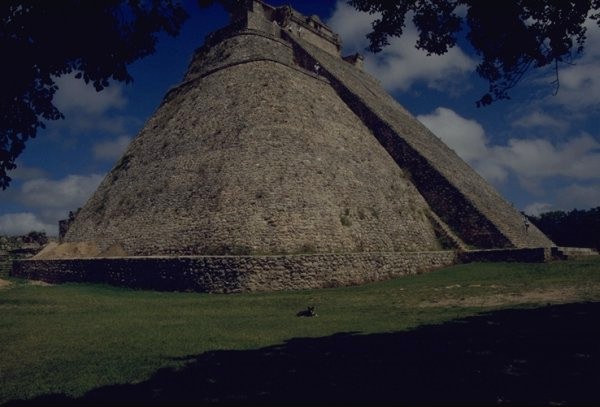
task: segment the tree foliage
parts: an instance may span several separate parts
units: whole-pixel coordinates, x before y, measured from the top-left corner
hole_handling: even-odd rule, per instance
[[[480,62],[476,69],[477,73],[489,83],[489,90],[476,102],[477,106],[484,106],[501,99],[509,99],[509,92],[530,69],[553,65],[556,71],[556,84],[558,90],[558,68],[560,63],[571,63],[574,56],[582,52],[586,38],[586,20],[590,18],[600,24],[600,0],[400,0],[348,0],[350,4],[359,10],[379,15],[372,24],[372,30],[368,35],[371,51],[379,52],[389,43],[390,37],[402,36],[407,16],[411,16],[419,34],[416,47],[432,54],[443,54],[456,45],[459,34],[466,32],[466,38],[480,58]]]
[[[15,168],[15,160],[23,150],[28,139],[35,137],[38,129],[44,127],[44,121],[61,119],[63,115],[51,101],[57,89],[54,78],[74,71],[77,77],[94,86],[99,91],[108,86],[110,81],[130,82],[132,78],[126,66],[138,59],[154,52],[158,33],[165,32],[170,35],[176,35],[188,15],[176,0],[104,0],[100,1],[84,0],[3,0],[0,4],[0,51],[4,56],[3,73],[0,79],[0,187],[5,190],[11,179],[6,172]]]
[[[43,231],[31,231],[26,235],[22,236],[22,241],[25,243],[36,243],[42,246],[48,243],[48,238],[45,232]]]
[[[530,220],[555,243],[559,246],[576,247],[588,247],[600,250],[600,207],[596,207],[588,210],[579,210],[575,209],[569,212],[555,211],[544,213],[538,216],[529,216]]]

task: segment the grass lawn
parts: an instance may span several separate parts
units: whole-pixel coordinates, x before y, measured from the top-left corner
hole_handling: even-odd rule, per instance
[[[371,338],[384,349],[395,338],[406,343],[427,343],[428,339],[410,342],[404,337],[389,336],[404,332],[412,332],[424,326],[442,326],[474,315],[510,308],[530,310],[552,304],[591,302],[600,302],[600,258],[587,259],[543,264],[487,263],[460,265],[421,275],[355,287],[289,292],[226,294],[169,293],[133,290],[101,285],[71,284],[48,286],[10,278],[0,289],[0,404],[13,400],[28,399],[50,394],[80,397],[94,389],[128,385],[130,390],[153,380],[158,372],[186,372],[186,380],[196,376],[189,371],[211,365],[217,357],[219,367],[232,355],[241,356],[232,366],[253,364],[256,350],[261,349],[260,360],[269,360],[269,346],[300,343],[298,338],[316,338],[305,343],[308,350],[331,343],[329,339],[316,343],[317,338],[337,338],[339,333],[353,333],[353,337]],[[318,314],[316,318],[297,318],[296,313],[313,304]],[[349,354],[363,348],[345,341]],[[319,351],[298,350],[297,354],[311,355]],[[234,350],[247,353],[218,353]],[[181,376],[169,380],[183,382]],[[207,353],[213,356],[209,363],[206,358]],[[209,373],[202,371],[203,379]]]

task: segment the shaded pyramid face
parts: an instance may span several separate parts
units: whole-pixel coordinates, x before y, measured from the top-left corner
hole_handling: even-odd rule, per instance
[[[449,184],[464,200],[438,198],[446,192],[427,182],[428,177],[447,177],[433,165],[432,175],[401,158],[395,146],[386,145],[385,136],[393,131],[375,124],[368,114],[383,117],[358,94],[365,91],[376,96],[383,91],[359,69],[335,55],[335,47],[310,33],[323,31],[316,23],[304,26],[306,34],[289,24],[304,22],[288,10],[287,21],[277,21],[277,10],[255,0],[245,18],[214,36],[196,55],[183,82],[171,92],[77,216],[64,238],[65,242],[93,242],[101,252],[117,245],[121,254],[131,256],[180,255],[339,253],[436,250],[472,246],[478,247],[551,246],[551,242],[537,231],[515,232],[522,221],[514,210],[499,220],[485,214],[493,205],[472,203],[470,196],[479,194],[470,183],[461,196],[461,186],[451,180]],[[427,151],[437,152],[431,133],[424,132],[425,153],[416,150],[415,155],[428,164]],[[423,133],[422,126],[398,105],[386,114],[395,114]],[[461,171],[472,171],[452,152],[443,151],[445,163],[459,160]],[[357,83],[345,81],[338,72],[356,71]],[[458,221],[454,211],[445,208],[454,205],[465,215]],[[482,196],[494,194],[486,184]],[[360,103],[366,104],[367,114],[361,113]],[[498,207],[504,211],[508,205],[502,200]]]

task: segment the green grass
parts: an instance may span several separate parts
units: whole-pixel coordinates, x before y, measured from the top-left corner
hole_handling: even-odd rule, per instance
[[[71,396],[79,396],[96,387],[118,383],[131,383],[147,380],[158,368],[182,366],[187,357],[218,349],[252,349],[280,343],[295,337],[319,337],[341,332],[358,332],[367,333],[400,331],[425,324],[435,324],[495,308],[528,307],[554,302],[600,301],[600,259],[583,260],[542,264],[498,263],[460,265],[421,275],[355,287],[289,292],[230,294],[167,293],[132,290],[100,285],[70,284],[51,286],[32,285],[23,280],[12,279],[9,287],[0,290],[0,403],[51,393],[64,393]],[[316,305],[317,318],[299,318],[294,315],[308,305]]]

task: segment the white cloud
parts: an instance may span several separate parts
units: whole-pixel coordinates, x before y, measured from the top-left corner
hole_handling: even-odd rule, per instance
[[[137,128],[140,124],[138,118],[121,114],[127,104],[127,100],[124,94],[124,86],[119,83],[113,83],[98,93],[91,84],[87,84],[81,79],[77,79],[72,75],[66,75],[59,77],[53,78],[59,87],[52,101],[65,116],[65,120],[58,120],[47,123],[47,134],[59,140],[69,139],[74,140],[88,134],[104,133],[114,135],[119,135],[130,132],[132,128]]]
[[[571,177],[577,179],[587,179],[600,178],[600,153],[596,150],[600,149],[600,144],[590,136],[585,133],[577,137],[572,138],[566,142],[555,145],[544,139],[510,139],[507,146],[496,146],[492,148],[491,154],[496,161],[516,172],[519,176],[529,178],[544,178],[558,176]]]
[[[99,92],[97,92],[91,83],[87,84],[81,79],[77,79],[72,75],[64,75],[53,79],[58,86],[58,90],[55,95],[53,101],[59,109],[64,112],[83,112],[94,115],[100,115],[113,108],[120,109],[126,105],[126,99],[123,94],[123,89],[121,85],[117,83],[113,83],[108,87]]]
[[[447,89],[453,87],[455,82],[461,79],[462,75],[472,71],[475,67],[475,62],[470,58],[457,46],[451,49],[445,54],[440,56],[436,55],[427,56],[426,52],[416,49],[415,45],[418,35],[417,30],[408,16],[403,34],[400,38],[390,38],[390,44],[377,54],[365,53],[365,69],[381,81],[382,85],[389,91],[401,90],[405,91],[417,82],[423,82],[433,89]],[[346,52],[363,52],[369,41],[364,37],[371,30],[371,22],[378,16],[358,11],[343,1],[338,0],[334,13],[328,22],[334,31],[341,35]]]
[[[28,212],[10,213],[0,215],[0,234],[18,234],[27,233],[32,230],[45,230],[48,234],[57,235],[58,221],[67,217],[69,211],[82,207],[96,189],[103,178],[103,175],[92,174],[90,175],[69,175],[61,179],[53,180],[42,178],[25,181],[20,188],[11,193],[9,197],[12,202],[17,202],[32,209]]]
[[[99,160],[104,160],[113,161],[121,157],[131,141],[131,137],[123,135],[113,140],[105,141],[95,144],[93,148],[94,157]]]
[[[368,71],[380,80],[383,86],[392,91],[397,90],[407,91],[414,83],[423,81],[431,88],[441,90],[451,86],[453,81],[459,79],[462,75],[472,71],[475,65],[473,61],[457,47],[450,49],[447,54],[439,56],[435,55],[428,56],[425,52],[419,50],[414,47],[417,37],[416,31],[412,25],[408,25],[401,39],[394,39],[390,41],[390,45],[379,54],[375,56],[370,55],[365,60],[365,66]]]
[[[74,175],[70,175],[60,180],[51,180],[44,178],[27,181],[22,186],[19,196],[19,200],[25,205],[36,208],[49,209],[63,209],[67,211],[82,206],[95,190],[104,177],[101,175],[93,174],[88,176]]]
[[[35,214],[28,212],[24,212],[20,213],[12,213],[0,215],[0,235],[8,235],[10,236],[27,234],[32,231],[43,231],[50,235],[57,235],[58,229],[58,224],[52,224],[46,223],[37,218]]]
[[[600,206],[600,184],[586,186],[574,184],[567,187],[560,189],[557,194],[557,205],[564,210],[582,209]]]
[[[584,133],[563,143],[553,144],[546,140],[538,138],[533,139],[513,138],[509,139],[506,145],[490,145],[483,128],[477,121],[466,119],[447,108],[438,108],[430,114],[416,117],[469,163],[484,177],[489,181],[497,184],[506,180],[509,173],[515,174],[523,187],[531,191],[537,191],[542,180],[558,177],[564,177],[576,180],[590,180],[600,178],[600,143],[588,134]]]
[[[567,122],[559,120],[552,116],[548,114],[538,111],[534,111],[521,117],[513,122],[512,125],[514,127],[519,127],[528,129],[535,128],[542,128],[555,129],[561,131],[563,131],[567,129],[569,125]]]
[[[20,164],[14,169],[7,173],[12,179],[19,180],[27,180],[44,177],[45,171],[41,169],[36,167],[32,167]]]
[[[567,109],[575,111],[582,109],[592,109],[596,110],[600,108],[600,79],[598,76],[598,68],[600,65],[600,58],[596,61],[590,62],[583,60],[574,65],[560,71],[560,87],[557,95],[546,99],[552,104],[558,104]]]
[[[82,111],[75,111],[66,113],[65,120],[54,121],[46,127],[55,134],[59,136],[69,133],[79,136],[83,133],[98,132],[116,135],[126,132],[131,125],[137,125],[138,120],[132,117],[120,115],[92,115]]]
[[[467,161],[475,160],[487,154],[487,141],[483,127],[476,121],[463,118],[452,110],[444,107],[438,107],[433,113],[426,115],[420,115],[416,118],[437,135],[460,156]]]
[[[343,1],[338,0],[333,14],[327,23],[331,28],[341,36],[344,48],[358,50],[362,51],[369,43],[365,36],[371,29],[371,22],[380,16],[377,14],[372,15],[357,10]]]
[[[501,165],[491,159],[491,152],[485,132],[483,128],[477,121],[464,118],[450,109],[442,107],[438,107],[435,111],[429,114],[416,116],[418,119],[461,157],[470,164],[485,178],[490,182],[499,183],[505,181],[508,175],[508,171]]]
[[[551,204],[547,203],[538,202],[534,202],[524,208],[524,212],[529,215],[532,216],[538,216],[543,213],[550,211],[554,208]]]
[[[600,63],[600,28],[595,21],[588,19],[585,23],[587,30],[586,34],[587,38],[583,55],[575,60],[572,65],[564,66],[559,66],[559,81],[560,85],[557,95],[548,97],[545,102],[561,106],[569,110],[577,112],[582,109],[587,109],[598,110],[600,107],[600,77],[598,74]],[[553,76],[544,80],[548,82],[555,79]]]

